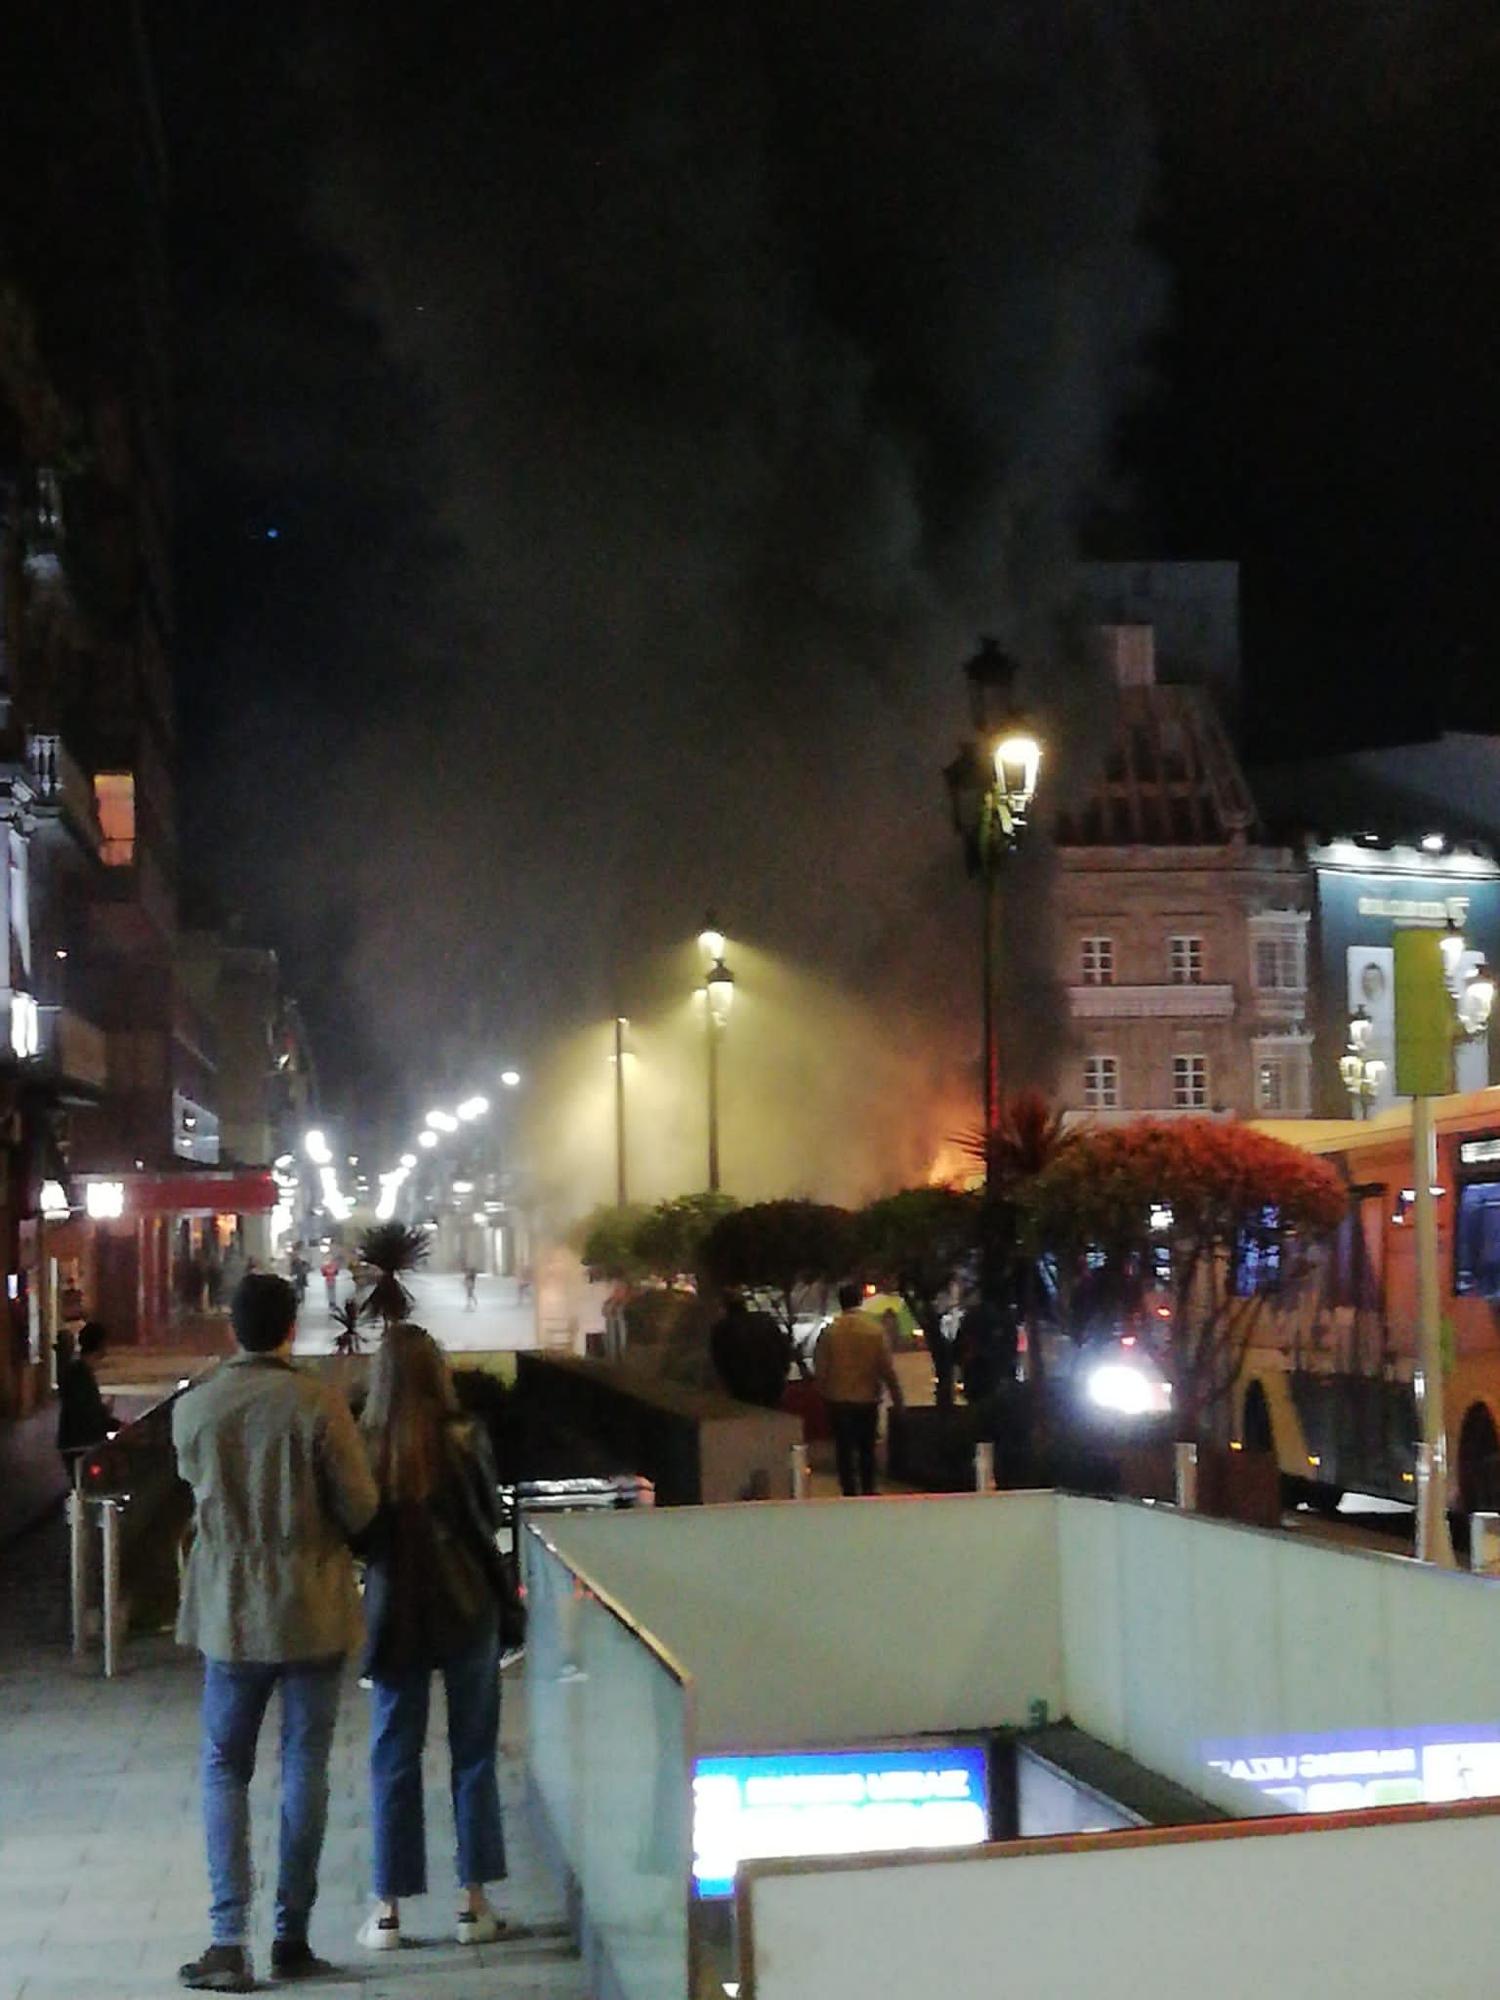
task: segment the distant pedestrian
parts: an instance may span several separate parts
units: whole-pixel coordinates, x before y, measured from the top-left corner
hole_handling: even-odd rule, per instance
[[[204,1271],[206,1302],[210,1311],[219,1311],[223,1299],[225,1280],[225,1266],[211,1247],[204,1260]]]
[[[111,1406],[101,1393],[95,1370],[107,1347],[107,1331],[101,1323],[87,1321],[78,1333],[74,1358],[66,1364],[59,1382],[57,1446],[69,1474],[70,1484],[76,1484],[77,1467],[84,1454],[107,1439],[115,1425]]]
[[[332,1311],[338,1302],[338,1284],[339,1266],[331,1254],[321,1267],[321,1274],[325,1283],[326,1299],[329,1310]]]
[[[197,1520],[176,1633],[204,1657],[201,1779],[211,1900],[211,1943],[199,1958],[179,1968],[179,1983],[196,1991],[247,1992],[255,1989],[248,1939],[252,1876],[248,1793],[260,1730],[273,1688],[281,1699],[281,1823],[272,1974],[283,1979],[325,1977],[334,1969],[314,1956],[307,1941],[328,1802],[327,1766],[336,1721],[344,1656],[360,1639],[360,1616],[348,1539],[370,1526],[379,1497],[347,1403],[317,1377],[290,1362],[296,1315],[295,1291],[284,1279],[261,1272],[244,1278],[231,1304],[231,1320],[241,1351],[177,1401],[172,1418],[178,1470],[193,1490]]]
[[[875,1450],[881,1392],[888,1393],[895,1415],[904,1410],[904,1397],[893,1367],[883,1326],[860,1308],[864,1294],[859,1284],[847,1283],[838,1288],[839,1313],[821,1335],[815,1355],[815,1374],[826,1403],[833,1433],[840,1486],[845,1496],[876,1493]]]
[[[465,1268],[463,1272],[464,1300],[464,1310],[469,1313],[477,1309],[477,1269],[471,1266]]]
[[[427,1892],[422,1765],[433,1671],[443,1674],[461,1905],[455,1919],[459,1944],[489,1943],[506,1928],[487,1900],[486,1885],[507,1875],[496,1767],[500,1706],[500,1605],[509,1588],[495,1539],[500,1520],[496,1476],[484,1430],[463,1417],[441,1349],[425,1329],[401,1320],[388,1328],[375,1361],[361,1425],[380,1492],[380,1510],[371,1539],[364,1600],[368,1635],[363,1670],[373,1682],[370,1737],[375,1905],[358,1933],[358,1942],[376,1952],[400,1947],[400,1900]]]

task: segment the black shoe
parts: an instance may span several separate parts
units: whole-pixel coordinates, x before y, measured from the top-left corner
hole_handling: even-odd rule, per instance
[[[273,1978],[288,1981],[327,1978],[335,1975],[338,1969],[333,1963],[317,1956],[306,1941],[277,1939],[271,1946],[271,1973]]]
[[[179,1983],[188,1989],[233,1993],[254,1992],[255,1984],[249,1951],[241,1945],[215,1945],[208,1947],[199,1959],[182,1965],[178,1973]]]

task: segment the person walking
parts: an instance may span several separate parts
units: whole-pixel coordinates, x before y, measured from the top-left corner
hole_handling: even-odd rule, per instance
[[[477,1309],[477,1269],[469,1265],[463,1270],[464,1309],[467,1313]]]
[[[204,1660],[201,1779],[211,1903],[211,1943],[199,1958],[180,1967],[179,1983],[193,1990],[246,1993],[255,1987],[248,1935],[252,1880],[248,1792],[262,1724],[273,1689],[281,1690],[281,1824],[271,1973],[282,1981],[327,1976],[332,1968],[312,1952],[308,1939],[328,1803],[327,1769],[345,1656],[360,1640],[360,1617],[349,1543],[373,1522],[379,1497],[350,1410],[341,1396],[290,1361],[296,1316],[295,1290],[279,1276],[258,1272],[244,1277],[231,1302],[231,1321],[240,1351],[176,1402],[172,1435],[179,1471],[194,1493],[196,1527],[176,1634]]]
[[[338,1284],[339,1266],[331,1252],[321,1268],[321,1274],[324,1280],[327,1305],[330,1313],[338,1303]]]
[[[68,1473],[70,1487],[76,1484],[78,1465],[87,1452],[107,1439],[115,1425],[110,1404],[101,1393],[95,1370],[106,1349],[108,1336],[104,1325],[90,1320],[79,1329],[75,1355],[65,1366],[59,1379],[59,1402],[56,1444]]]
[[[876,1493],[875,1450],[881,1391],[889,1394],[894,1415],[904,1411],[904,1398],[880,1324],[860,1309],[863,1295],[860,1285],[846,1282],[838,1290],[839,1312],[819,1338],[814,1365],[815,1378],[826,1403],[833,1434],[840,1487],[845,1496]]]
[[[358,1933],[358,1943],[379,1952],[400,1946],[400,1900],[425,1893],[427,1884],[422,1771],[432,1673],[441,1672],[445,1687],[452,1802],[462,1900],[456,1915],[456,1939],[463,1945],[491,1942],[506,1928],[488,1901],[486,1885],[507,1875],[496,1765],[500,1709],[500,1600],[508,1588],[495,1538],[499,1517],[496,1475],[484,1432],[463,1418],[441,1348],[426,1330],[408,1321],[390,1326],[375,1359],[362,1426],[381,1500],[366,1577],[367,1640],[363,1670],[372,1682],[370,1765],[374,1829],[374,1906]]]

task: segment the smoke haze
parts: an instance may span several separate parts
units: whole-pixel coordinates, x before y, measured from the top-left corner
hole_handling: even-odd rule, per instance
[[[495,1044],[568,1067],[569,1031],[672,1007],[662,968],[712,904],[736,941],[742,999],[734,1046],[763,1046],[782,1122],[753,1180],[853,1194],[921,1171],[973,1087],[976,925],[937,775],[966,724],[960,665],[986,630],[1017,651],[1048,734],[1050,783],[1086,777],[1094,690],[1068,622],[1068,574],[1080,512],[1106,485],[1109,435],[1158,286],[1135,240],[1151,149],[1113,6],[1097,4],[877,4],[723,9],[587,0],[562,14],[524,3],[505,9],[365,7],[324,22],[266,101],[287,107],[268,181],[308,251],[296,281],[319,297],[316,320],[271,353],[301,387],[288,420],[240,438],[246,488],[284,496],[266,591],[306,593],[299,659],[258,656],[254,615],[221,644],[248,667],[240,728],[264,691],[258,808],[286,829],[278,852],[238,857],[250,904],[328,996],[317,1015],[352,1086],[375,1058],[392,1075],[420,1073],[437,1024],[478,1009]],[[1011,1073],[1048,1053],[1041,854],[1020,871],[1006,937],[1025,974]],[[316,397],[333,397],[341,440],[321,494],[306,458]],[[662,1141],[662,1192],[700,1181],[687,1138]],[[355,1035],[327,1034],[339,1006],[359,1019]],[[661,1100],[663,1135],[692,1123]],[[265,331],[247,369],[268,372]]]

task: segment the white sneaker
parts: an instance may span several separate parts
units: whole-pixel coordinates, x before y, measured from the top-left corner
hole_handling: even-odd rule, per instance
[[[386,1951],[399,1949],[402,1942],[399,1917],[381,1917],[376,1910],[372,1910],[358,1931],[356,1940],[359,1945],[371,1951]]]
[[[456,1924],[456,1938],[460,1945],[483,1945],[494,1941],[506,1934],[509,1926],[491,1910],[478,1913],[464,1911],[459,1913]]]

